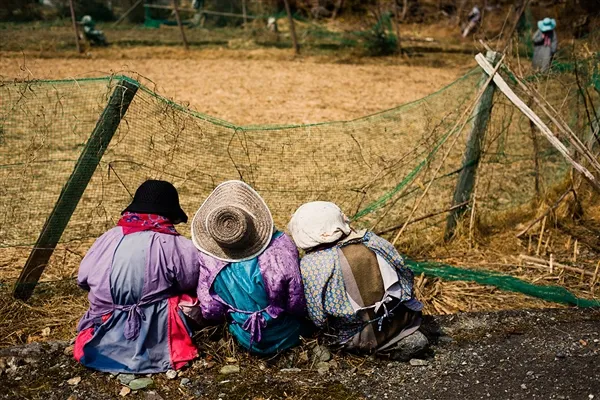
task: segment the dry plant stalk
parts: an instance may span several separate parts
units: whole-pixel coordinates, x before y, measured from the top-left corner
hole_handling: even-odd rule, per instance
[[[550,270],[551,273],[556,268],[567,271],[576,273],[578,275],[584,275],[594,277],[594,273],[578,267],[569,266],[555,261],[552,255],[548,261],[542,258],[534,257],[522,254],[518,257],[522,260],[521,265],[525,267],[532,267],[535,269],[539,269]]]
[[[540,228],[540,233],[536,250],[536,255],[538,255],[539,257],[542,242],[544,234],[544,232],[546,221],[546,217],[544,217],[542,221],[541,230]]]

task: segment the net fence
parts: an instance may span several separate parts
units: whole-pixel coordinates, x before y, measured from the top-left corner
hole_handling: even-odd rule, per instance
[[[17,247],[28,253],[38,237],[116,87],[126,82],[140,86],[82,196],[61,238],[61,243],[94,238],[114,226],[139,184],[148,178],[169,180],[178,188],[183,209],[191,216],[216,185],[225,180],[240,179],[250,184],[264,197],[279,228],[283,230],[295,209],[305,201],[324,200],[336,202],[354,221],[354,225],[393,235],[410,216],[412,221],[398,243],[404,248],[415,248],[442,240],[447,214],[460,172],[480,162],[476,180],[477,220],[491,225],[505,214],[531,205],[533,200],[567,181],[570,169],[560,154],[531,126],[528,119],[499,91],[494,94],[480,160],[465,160],[463,156],[469,131],[477,115],[468,111],[486,77],[478,67],[450,85],[426,98],[356,120],[306,125],[240,126],[197,112],[170,101],[143,84],[123,76],[76,80],[5,82],[0,88],[0,249],[5,255]],[[587,60],[579,63],[577,77],[572,66],[528,78],[568,125],[586,141],[594,140],[588,119],[590,103],[585,96],[586,90],[597,98],[597,62]],[[502,69],[501,74],[524,99],[511,74]],[[189,225],[180,226],[180,232],[189,237]],[[547,123],[548,117],[531,105]],[[413,212],[414,205],[423,197],[419,207]]]

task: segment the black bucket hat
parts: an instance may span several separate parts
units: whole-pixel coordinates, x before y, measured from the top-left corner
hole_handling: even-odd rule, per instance
[[[158,180],[147,180],[139,186],[135,194],[132,202],[121,214],[128,212],[150,214],[156,214],[169,219],[174,224],[187,222],[188,218],[184,211],[180,208],[179,196],[176,188],[169,182]]]

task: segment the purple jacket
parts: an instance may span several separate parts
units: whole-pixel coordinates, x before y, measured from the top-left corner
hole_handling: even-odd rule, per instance
[[[288,236],[284,234],[274,239],[258,258],[259,265],[269,303],[266,312],[273,318],[277,318],[280,314],[287,312],[293,315],[302,316],[306,314],[306,305],[299,266],[299,258],[297,248]],[[224,321],[228,310],[225,305],[221,303],[212,288],[215,279],[219,273],[228,263],[200,252],[200,274],[197,291],[199,302],[201,306],[203,317],[208,320],[219,322]]]
[[[152,232],[148,245],[143,294],[139,302],[140,306],[194,290],[198,280],[198,252],[190,240],[182,236],[170,235]],[[113,302],[111,288],[111,273],[115,252],[124,237],[121,227],[115,227],[99,237],[89,250],[80,265],[77,282],[79,286],[88,292],[89,308],[80,321],[78,327],[78,332],[92,326],[94,319],[109,313],[118,308]]]

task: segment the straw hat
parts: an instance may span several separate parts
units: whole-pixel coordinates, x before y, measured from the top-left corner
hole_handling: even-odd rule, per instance
[[[542,20],[538,21],[538,27],[541,32],[548,32],[554,30],[556,26],[556,22],[554,19],[550,18],[545,18]]]
[[[201,251],[217,259],[228,262],[237,262],[251,259],[261,254],[270,242],[273,232],[273,219],[267,205],[257,192],[244,182],[234,180],[224,182],[217,186],[200,207],[193,218],[191,229],[193,243]]]

